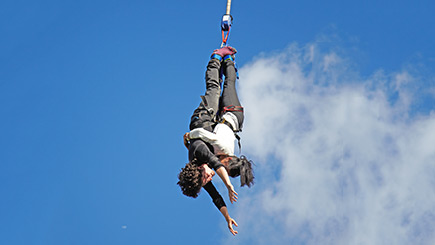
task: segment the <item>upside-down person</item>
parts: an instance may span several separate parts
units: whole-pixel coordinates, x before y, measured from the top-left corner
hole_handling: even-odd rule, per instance
[[[227,221],[230,232],[234,235],[238,233],[233,228],[233,224],[237,226],[235,220],[230,217],[225,203],[222,197],[216,189],[211,181],[212,177],[217,173],[224,183],[228,190],[231,203],[237,201],[237,195],[229,178],[227,167],[231,157],[222,157],[218,158],[214,153],[213,146],[200,139],[192,139],[188,142],[184,142],[188,144],[189,154],[189,162],[181,171],[178,176],[179,180],[177,184],[181,187],[183,194],[196,198],[202,187],[207,191],[212,198],[214,204],[220,211]],[[219,109],[220,89],[221,79],[219,73],[222,64],[224,73],[226,77],[226,84],[230,84],[229,78],[234,76],[234,84],[236,74],[232,55],[236,54],[236,50],[230,47],[224,47],[214,52],[208,64],[206,74],[206,91],[205,96],[202,96],[202,101],[191,117],[190,129],[202,128],[212,133],[216,120],[216,115]],[[241,120],[236,119],[234,127],[239,127],[243,121],[243,115]],[[234,72],[234,75],[228,72],[231,68]],[[227,89],[224,84],[224,92]]]
[[[184,142],[187,148],[190,140],[196,139],[200,139],[212,145],[214,150],[214,154],[220,159],[226,168],[230,177],[235,177],[240,176],[241,187],[246,185],[249,187],[253,184],[252,161],[247,160],[245,156],[236,157],[234,153],[236,137],[236,133],[241,131],[244,119],[244,112],[238,97],[235,84],[237,77],[237,73],[234,64],[234,56],[230,55],[224,59],[222,66],[223,73],[225,76],[225,80],[222,93],[219,104],[219,110],[217,115],[217,123],[212,132],[204,128],[197,127],[184,135]]]

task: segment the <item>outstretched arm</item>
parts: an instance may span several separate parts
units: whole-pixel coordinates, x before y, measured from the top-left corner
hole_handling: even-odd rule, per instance
[[[222,206],[224,207],[221,207],[220,212],[222,213],[226,220],[228,225],[228,227],[231,233],[234,235],[238,234],[239,233],[235,230],[234,230],[232,225],[234,224],[237,228],[238,226],[238,225],[235,220],[230,217],[226,206]]]
[[[238,197],[237,198],[238,193],[236,192],[235,191],[233,185],[232,185],[227,172],[225,168],[223,167],[221,167],[217,169],[216,172],[222,180],[226,186],[228,190],[231,203],[236,202]]]

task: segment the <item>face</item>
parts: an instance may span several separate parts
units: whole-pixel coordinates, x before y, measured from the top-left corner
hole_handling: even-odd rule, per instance
[[[204,183],[201,185],[205,186],[204,185],[211,181],[213,176],[215,175],[215,171],[213,171],[210,167],[209,168],[207,164],[204,164],[200,167],[204,168],[203,177],[202,182]]]
[[[225,155],[220,155],[219,158],[220,161],[224,166],[228,167],[229,163],[229,162],[232,158],[232,157]]]

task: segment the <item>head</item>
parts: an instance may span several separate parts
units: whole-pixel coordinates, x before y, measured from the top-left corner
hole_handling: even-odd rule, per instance
[[[200,168],[203,170],[202,179],[202,186],[206,185],[209,181],[210,182],[215,174],[215,171],[210,168],[207,164],[202,164]]]
[[[244,156],[243,155],[238,158],[239,157],[232,157],[228,162],[227,171],[228,169],[228,175],[231,177],[235,177],[240,176],[241,186],[245,186],[246,185],[249,187],[254,184],[254,179],[253,170],[252,168],[253,162],[249,160]]]
[[[181,169],[180,173],[178,175],[179,180],[177,183],[180,187],[184,195],[196,198],[201,189],[201,187],[208,183],[216,173],[208,167],[206,163],[200,166],[196,165],[194,161],[188,163],[185,167]]]
[[[227,169],[229,165],[229,163],[233,158],[235,158],[234,156],[222,155],[218,155],[219,160]]]

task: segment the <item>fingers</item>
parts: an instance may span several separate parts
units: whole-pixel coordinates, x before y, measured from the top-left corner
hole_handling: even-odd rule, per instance
[[[231,192],[232,192],[236,195],[237,195],[239,194],[235,191],[233,186],[230,186],[229,188]]]
[[[232,225],[234,224],[237,228],[238,226],[238,225],[234,219],[230,218],[228,221],[228,227],[231,233],[235,236],[235,235],[239,233],[237,231],[233,229]]]
[[[186,148],[188,149],[189,143],[189,139],[190,133],[188,132],[189,133],[185,133],[183,136],[183,141]]]
[[[228,226],[231,233],[235,236],[235,235],[239,233],[237,231],[233,229],[231,224],[228,225],[230,226]]]
[[[237,233],[238,235],[238,232],[232,229],[230,229],[230,232],[235,236]]]
[[[230,195],[230,199],[231,203],[236,202],[237,202],[237,196],[233,195]]]
[[[183,137],[185,141],[186,139],[188,142],[190,134],[188,131],[187,133],[185,133]]]
[[[238,198],[238,193],[233,190],[235,189],[230,189],[229,192],[229,197],[232,204],[234,203],[232,202],[237,202]]]
[[[229,198],[231,202],[231,203],[236,202],[237,202],[238,197],[238,193],[236,192],[235,191],[233,186],[231,184],[229,187],[228,185]]]
[[[233,224],[237,227],[238,227],[238,225],[235,220],[232,220]]]
[[[234,190],[232,193],[233,193],[232,197],[233,197],[234,202],[237,202],[238,198],[238,192],[237,194]]]

